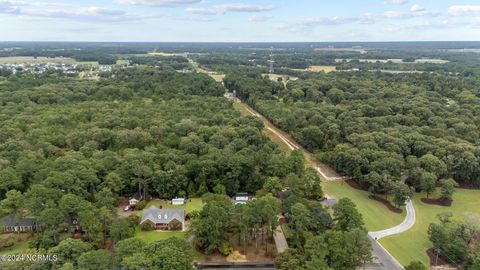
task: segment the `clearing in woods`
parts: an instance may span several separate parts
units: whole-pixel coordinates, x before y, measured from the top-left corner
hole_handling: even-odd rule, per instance
[[[328,72],[337,71],[336,66],[309,66],[311,67],[307,68],[307,71],[318,72]]]

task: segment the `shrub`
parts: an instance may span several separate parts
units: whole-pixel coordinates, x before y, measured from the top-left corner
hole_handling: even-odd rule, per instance
[[[182,229],[182,223],[175,219],[173,220],[168,224],[169,230],[173,230],[177,231]]]
[[[146,201],[142,200],[143,201],[139,201],[135,206],[136,210],[141,211],[139,210],[143,210],[146,206]]]
[[[223,242],[225,243],[222,243],[219,250],[222,255],[227,256],[231,254],[233,250],[231,246],[228,242]]]
[[[148,221],[147,221],[142,224],[141,225],[141,229],[144,231],[151,231],[155,229],[155,228],[154,224]]]

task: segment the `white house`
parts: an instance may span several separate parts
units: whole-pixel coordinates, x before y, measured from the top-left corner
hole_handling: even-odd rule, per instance
[[[234,196],[235,204],[245,204],[250,200],[250,196],[246,193],[238,193]]]
[[[135,206],[138,202],[142,200],[143,198],[142,194],[138,191],[131,197],[130,197],[129,201],[129,205],[131,206]]]

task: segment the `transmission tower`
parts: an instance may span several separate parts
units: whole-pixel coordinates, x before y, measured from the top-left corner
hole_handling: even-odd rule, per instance
[[[270,56],[269,65],[270,63],[269,69],[269,73],[272,74],[274,73],[274,65],[275,61],[273,59],[273,48],[271,48],[270,52]]]

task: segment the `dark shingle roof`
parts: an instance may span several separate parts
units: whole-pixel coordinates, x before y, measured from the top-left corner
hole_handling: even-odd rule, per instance
[[[25,217],[17,218],[17,214],[11,214],[9,215],[4,217],[0,219],[0,225],[5,226],[33,226],[37,224],[35,219],[32,217]]]
[[[136,193],[132,195],[133,196],[129,198],[131,199],[135,199],[139,201],[140,200],[144,197],[143,196],[138,190]]]

